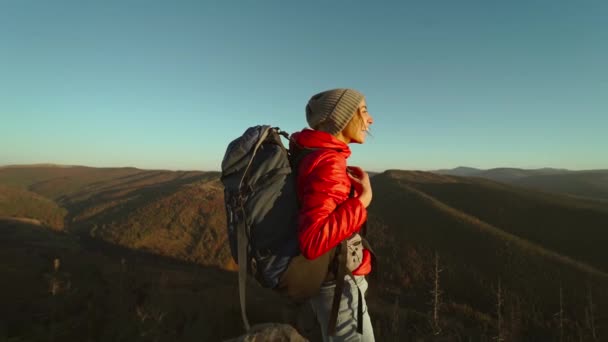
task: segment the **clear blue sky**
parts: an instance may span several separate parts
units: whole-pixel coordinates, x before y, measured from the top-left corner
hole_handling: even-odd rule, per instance
[[[465,165],[482,168],[506,166],[526,168],[559,167],[574,169],[608,168],[608,1],[419,1],[415,2],[327,1],[60,1],[0,0],[0,164],[46,163],[174,169],[218,170],[227,144],[251,125],[270,123],[292,132],[306,127],[304,107],[311,94],[334,87],[353,87],[366,94],[370,112],[374,116],[373,135],[363,146],[354,146],[350,163],[375,171],[391,168],[427,170]]]

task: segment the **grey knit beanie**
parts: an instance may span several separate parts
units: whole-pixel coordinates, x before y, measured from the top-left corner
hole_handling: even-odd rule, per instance
[[[332,89],[313,95],[306,106],[306,118],[310,127],[316,130],[320,130],[334,135],[342,131],[346,126],[353,116],[360,103],[364,98],[363,94],[353,89]]]

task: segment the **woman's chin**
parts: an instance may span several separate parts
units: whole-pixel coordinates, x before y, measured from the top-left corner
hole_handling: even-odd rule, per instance
[[[367,135],[367,133],[365,132],[363,132],[360,137],[359,142],[361,144],[363,144],[365,142]]]

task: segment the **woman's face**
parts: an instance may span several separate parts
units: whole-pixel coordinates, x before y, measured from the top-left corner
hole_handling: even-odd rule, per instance
[[[338,134],[338,138],[346,143],[353,143],[351,142],[362,144],[364,143],[370,126],[373,122],[373,118],[368,112],[365,100],[364,98],[360,103],[356,112],[353,117],[344,129],[343,131]]]

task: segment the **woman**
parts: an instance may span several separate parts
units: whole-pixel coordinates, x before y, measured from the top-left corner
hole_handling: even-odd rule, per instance
[[[373,331],[369,315],[363,297],[363,334],[357,333],[358,288],[364,294],[368,287],[365,278],[371,271],[371,254],[361,247],[358,232],[367,219],[367,209],[372,199],[372,192],[368,174],[358,167],[348,167],[346,161],[351,153],[348,143],[364,143],[373,120],[367,109],[365,98],[360,92],[352,89],[332,89],[312,96],[306,107],[306,118],[310,128],[292,135],[294,147],[315,150],[307,155],[299,162],[297,181],[298,196],[301,204],[298,235],[301,254],[311,260],[323,255],[346,239],[349,251],[348,266],[355,278],[346,277],[339,308],[335,336],[328,336],[328,323],[336,285],[334,281],[323,282],[320,293],[311,299],[311,304],[321,327],[324,341],[374,341]]]

